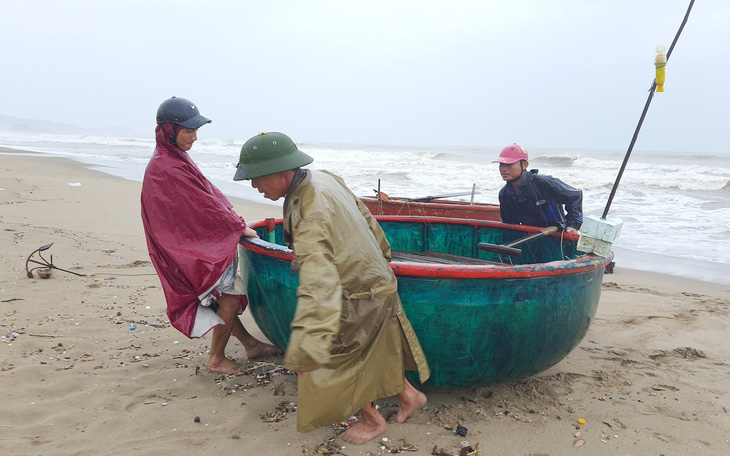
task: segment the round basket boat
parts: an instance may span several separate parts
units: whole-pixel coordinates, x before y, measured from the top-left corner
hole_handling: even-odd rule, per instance
[[[398,291],[406,313],[419,339],[431,369],[431,377],[423,386],[439,388],[454,388],[489,385],[522,379],[536,374],[560,362],[584,337],[594,317],[600,297],[604,269],[614,256],[604,258],[576,251],[578,236],[562,233],[545,236],[522,245],[522,256],[507,256],[478,249],[479,243],[504,244],[540,230],[533,227],[509,225],[500,222],[432,217],[376,216],[391,245],[394,257],[390,263],[398,280]],[[268,339],[282,349],[286,348],[297,302],[298,275],[291,271],[292,251],[283,245],[282,220],[266,219],[249,224],[258,232],[260,239],[247,239],[242,243],[245,254],[244,271],[250,308],[256,322]],[[409,380],[418,385],[417,376],[407,373]]]

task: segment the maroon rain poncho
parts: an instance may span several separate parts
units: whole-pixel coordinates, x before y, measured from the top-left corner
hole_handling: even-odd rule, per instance
[[[141,194],[142,218],[150,257],[160,279],[167,303],[167,314],[172,326],[190,338],[201,306],[200,297],[206,294],[217,283],[225,269],[232,263],[241,237],[246,227],[245,221],[235,213],[229,200],[204,176],[188,154],[173,144],[177,131],[174,124],[166,123],[156,127],[156,149],[146,169]],[[212,313],[211,309],[205,308],[208,313]],[[203,334],[208,331],[209,327],[203,330]]]

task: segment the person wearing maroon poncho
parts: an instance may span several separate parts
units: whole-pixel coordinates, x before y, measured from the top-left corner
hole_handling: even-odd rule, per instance
[[[206,367],[209,371],[230,374],[239,372],[239,366],[225,356],[225,347],[232,333],[244,345],[248,359],[280,353],[279,349],[256,339],[245,329],[239,317],[247,303],[243,285],[238,274],[238,247],[241,236],[256,236],[255,231],[247,226],[245,221],[235,213],[230,202],[202,173],[187,153],[197,139],[197,129],[211,121],[200,114],[195,104],[183,98],[172,97],[161,104],[157,112],[156,149],[146,169],[141,194],[142,218],[150,257],[160,279],[167,303],[167,314],[172,325],[189,338],[201,337],[213,328],[210,352]]]

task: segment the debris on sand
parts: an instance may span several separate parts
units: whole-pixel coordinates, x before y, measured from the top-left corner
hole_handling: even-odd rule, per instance
[[[287,419],[287,414],[296,412],[297,407],[295,403],[290,401],[285,400],[275,407],[275,411],[264,414],[260,416],[263,421],[268,423],[279,422]]]

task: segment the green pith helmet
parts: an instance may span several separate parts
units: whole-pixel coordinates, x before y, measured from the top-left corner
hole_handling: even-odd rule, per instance
[[[299,150],[296,145],[287,135],[277,132],[262,132],[246,141],[242,148],[239,161],[233,180],[237,181],[250,179],[298,168],[313,163],[313,158]]]

